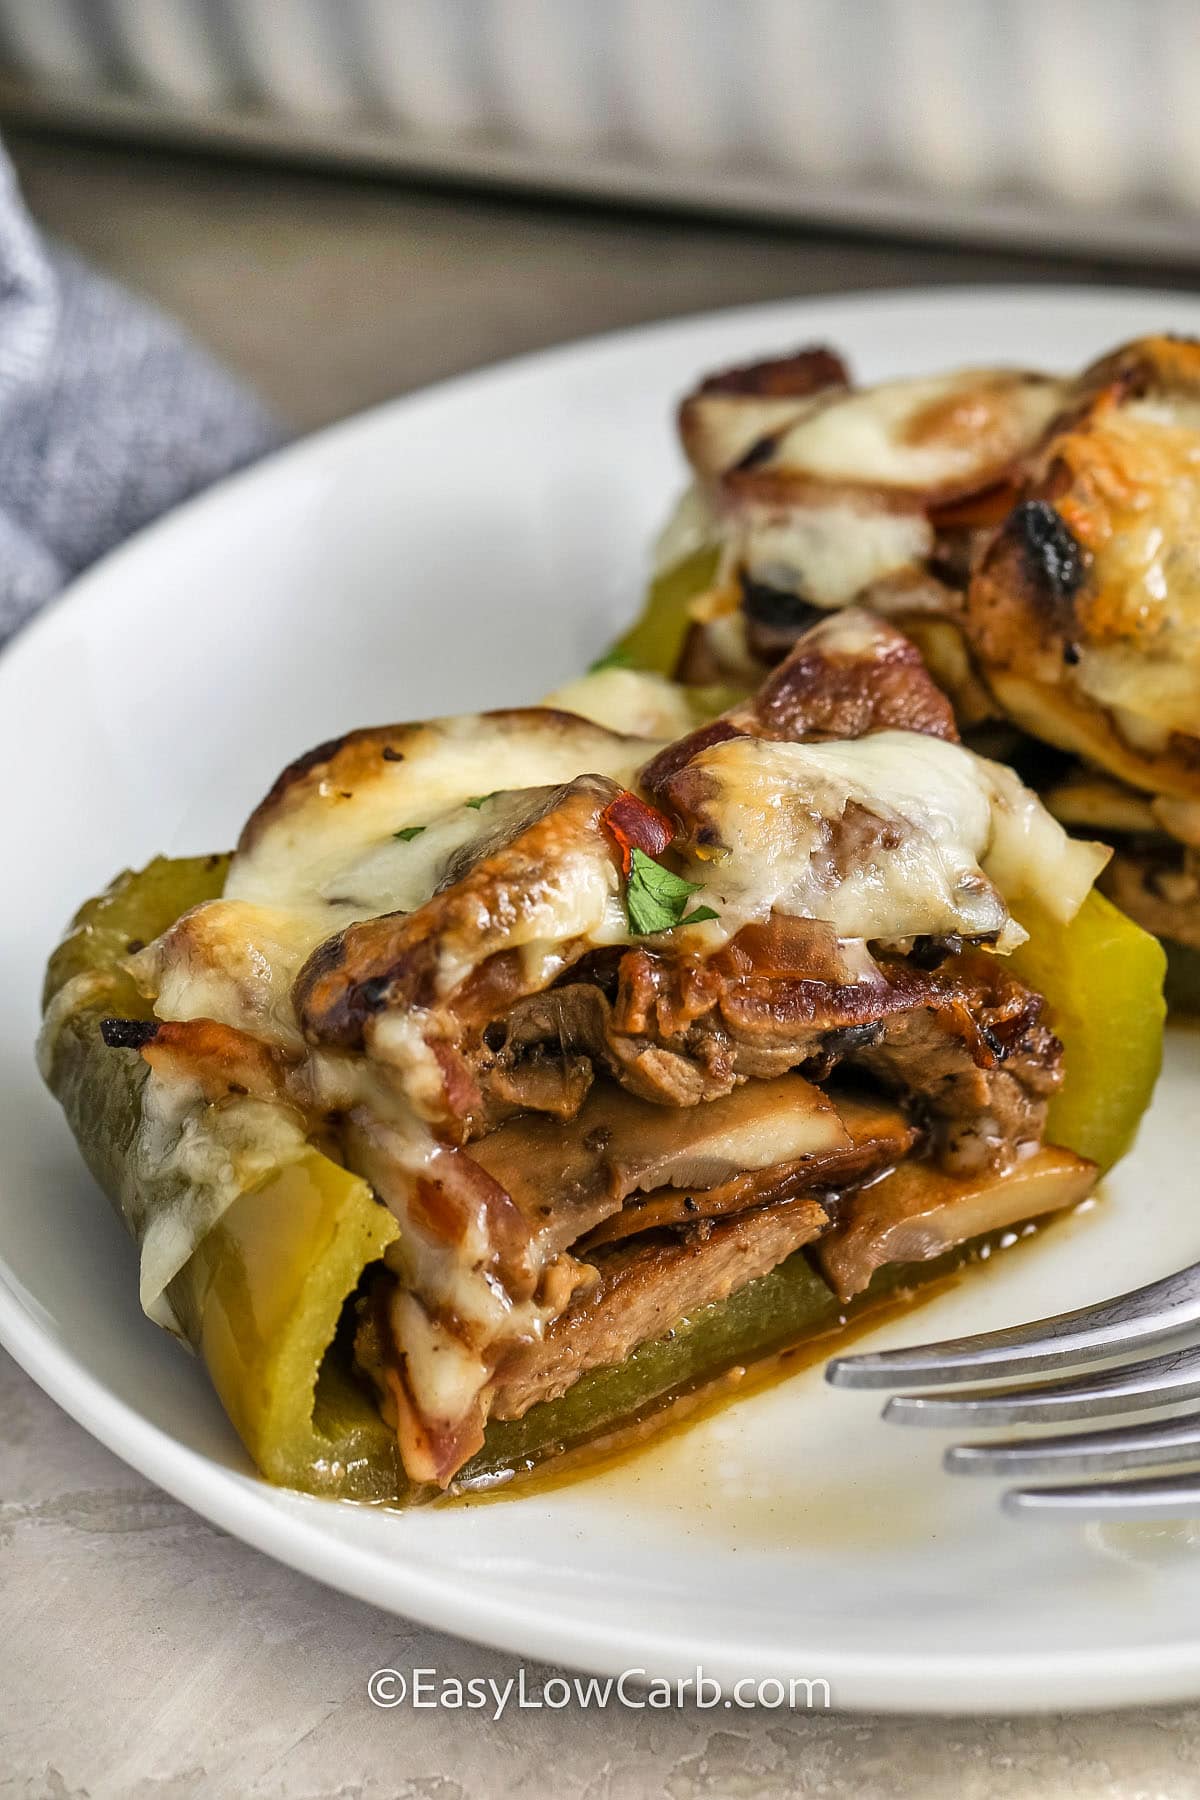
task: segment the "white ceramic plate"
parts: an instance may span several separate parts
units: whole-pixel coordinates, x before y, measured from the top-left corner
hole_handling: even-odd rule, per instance
[[[599,1671],[827,1678],[837,1705],[948,1712],[1115,1704],[1200,1695],[1200,1526],[1079,1528],[1006,1521],[990,1485],[942,1478],[938,1436],[882,1427],[874,1398],[825,1390],[817,1368],[761,1393],[590,1481],[502,1502],[392,1515],[277,1493],[254,1477],[200,1370],[138,1314],[133,1253],[89,1179],[30,1059],[44,957],[74,906],[125,864],[228,844],[248,809],[291,755],[350,726],[532,698],[588,661],[635,605],[650,539],[682,478],[669,425],[673,400],[701,370],[819,338],[845,347],[864,378],[986,359],[1071,367],[1126,337],[1156,329],[1200,331],[1200,303],[1174,295],[1048,291],[945,292],[773,306],[639,331],[516,363],[383,408],[305,443],[187,507],[95,569],[0,658],[0,765],[8,769],[0,834],[0,1338],[55,1399],[128,1462],[223,1527],[318,1578],[388,1608],[491,1644]],[[886,1333],[892,1342],[997,1326],[1102,1297],[1200,1257],[1194,1114],[1200,1035],[1177,1032],[1150,1125],[1096,1208],[984,1269]]]

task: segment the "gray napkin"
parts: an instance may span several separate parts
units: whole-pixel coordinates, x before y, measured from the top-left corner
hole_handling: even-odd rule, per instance
[[[40,237],[22,202],[11,165],[0,148],[0,645],[72,576],[133,531],[219,476],[254,459],[281,440],[282,432],[258,401],[167,318]]]

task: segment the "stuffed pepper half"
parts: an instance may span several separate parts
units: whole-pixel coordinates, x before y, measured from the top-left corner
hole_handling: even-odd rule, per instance
[[[1108,852],[1068,836],[1014,774],[961,745],[950,706],[903,635],[866,612],[849,610],[806,633],[751,699],[665,742],[549,706],[353,732],[289,766],[250,818],[233,857],[154,865],[85,907],[50,968],[41,1059],[84,1152],[141,1247],[141,1302],[150,1316],[200,1349],[232,1420],[267,1477],[315,1492],[400,1500],[501,1478],[560,1450],[638,1425],[730,1370],[843,1320],[846,1304],[985,1234],[1078,1202],[1129,1142],[1155,1077],[1161,1031],[1161,951],[1091,891]],[[642,725],[671,714],[664,697],[623,686]]]
[[[816,616],[850,604],[868,605],[915,637],[969,734],[984,728],[1071,829],[1101,835],[1116,851],[1103,885],[1125,910],[1172,946],[1178,994],[1200,1004],[1200,343],[1158,336],[1124,346],[1070,379],[1019,369],[974,369],[856,388],[838,357],[820,349],[710,377],[682,403],[679,431],[696,480],[663,542],[663,570],[650,610],[625,642],[635,662],[678,671],[687,682],[757,681]]]

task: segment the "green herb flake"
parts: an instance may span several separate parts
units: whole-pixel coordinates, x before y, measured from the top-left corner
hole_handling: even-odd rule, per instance
[[[631,854],[631,865],[626,887],[626,908],[631,930],[639,935],[648,935],[672,929],[683,923],[696,923],[718,917],[710,907],[698,907],[689,917],[684,917],[688,899],[702,884],[689,882],[655,861],[635,846]]]
[[[406,842],[410,841],[425,831],[426,827],[420,825],[406,827],[396,831],[393,835],[395,839]]]
[[[465,805],[469,808],[474,810],[478,810],[488,801],[497,796],[503,790],[493,790],[492,792],[482,795],[470,798],[465,801]]]

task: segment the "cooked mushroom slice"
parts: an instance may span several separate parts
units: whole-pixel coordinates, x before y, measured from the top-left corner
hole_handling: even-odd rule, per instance
[[[788,356],[733,369],[706,378],[681,404],[679,415],[680,439],[690,462],[701,477],[714,477],[755,454],[755,447],[809,411],[816,400],[848,389],[849,377],[842,359],[824,347],[811,347]]]
[[[702,1208],[684,1205],[687,1197],[768,1170],[799,1168],[811,1187],[825,1168],[840,1171],[868,1163],[870,1138],[865,1128],[852,1137],[835,1102],[797,1073],[743,1084],[722,1098],[694,1107],[674,1108],[642,1102],[609,1082],[596,1083],[577,1116],[567,1124],[535,1115],[518,1116],[472,1146],[469,1154],[509,1193],[536,1235],[555,1247],[564,1249],[617,1214],[632,1195],[644,1197],[630,1212],[645,1224],[695,1216]],[[914,1137],[901,1116],[881,1109],[875,1135],[882,1143],[881,1160]],[[748,1187],[745,1204],[755,1203]]]
[[[816,1252],[821,1268],[844,1301],[866,1288],[875,1270],[887,1264],[930,1260],[971,1239],[1079,1203],[1095,1186],[1096,1165],[1058,1147],[1043,1147],[1001,1177],[993,1171],[966,1178],[950,1175],[921,1164],[906,1163],[850,1195]]]

